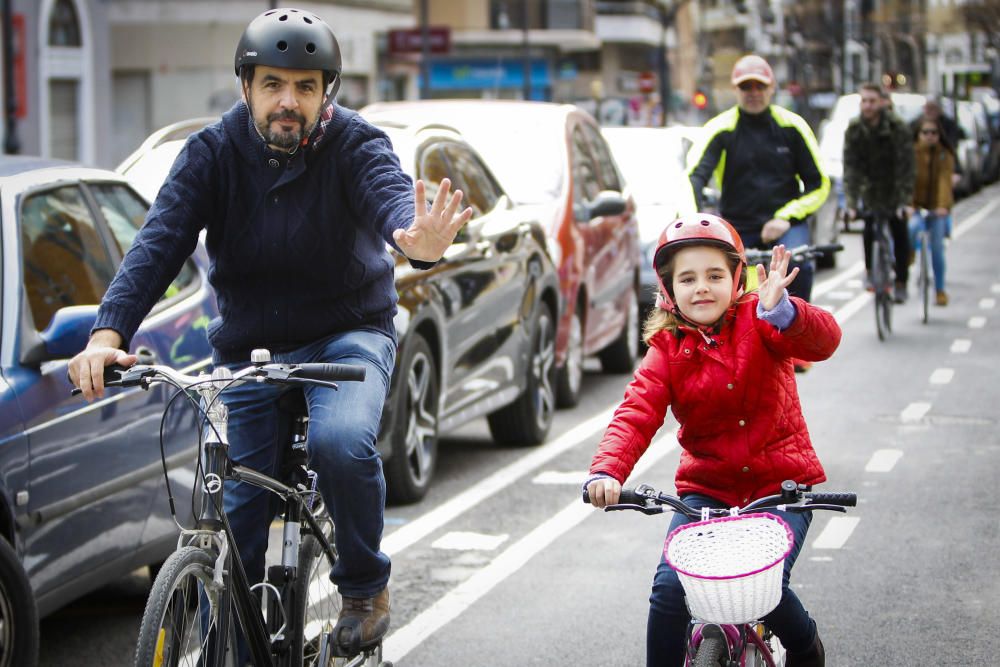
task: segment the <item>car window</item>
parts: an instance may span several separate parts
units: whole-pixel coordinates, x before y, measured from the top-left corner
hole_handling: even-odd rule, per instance
[[[147,210],[145,203],[129,188],[119,184],[90,184],[90,188],[103,216],[109,225],[121,256],[129,249],[139,229],[144,222]],[[198,274],[193,262],[190,258],[183,266],[178,275],[160,298],[161,301],[171,298],[196,282]]]
[[[597,165],[597,169],[603,189],[621,192],[622,188],[620,177],[610,151],[604,139],[596,129],[584,123],[582,129],[590,146]]]
[[[32,194],[24,199],[21,209],[21,224],[24,282],[30,308],[37,330],[44,330],[58,309],[69,306],[98,305],[113,276],[115,269],[114,263],[99,233],[94,219],[80,189],[75,186],[65,186],[53,190]]]
[[[574,206],[592,202],[600,191],[600,187],[594,165],[589,152],[588,143],[580,127],[578,126],[572,131],[572,152],[571,161],[574,181],[573,188]]]
[[[465,194],[462,204],[472,207],[475,218],[493,209],[500,195],[499,189],[477,156],[467,146],[450,142],[444,145],[444,151],[449,161],[454,175],[453,179],[463,190]]]

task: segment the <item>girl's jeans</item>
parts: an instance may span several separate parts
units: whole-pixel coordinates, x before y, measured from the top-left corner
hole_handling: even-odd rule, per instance
[[[647,667],[681,667],[684,663],[686,633],[691,617],[687,609],[682,585],[677,576],[662,557],[654,577],[647,628]],[[789,587],[790,572],[805,540],[812,517],[810,512],[792,513],[768,510],[787,522],[794,534],[794,545],[784,563],[781,600],[776,608],[761,620],[778,636],[786,650],[794,652],[806,651],[811,645],[816,633],[815,624],[795,594]],[[689,494],[681,497],[692,508],[708,507],[725,508],[725,504],[701,494]],[[668,532],[695,520],[675,512]]]
[[[925,217],[918,212],[911,217],[909,224],[909,230],[911,246],[915,251],[919,249],[917,242],[917,234],[925,224],[929,234],[930,242],[931,262],[933,269],[935,290],[942,293],[945,288],[945,280],[946,264],[944,252],[944,238],[951,223],[951,215],[939,216],[929,212]]]
[[[309,465],[318,474],[318,487],[336,525],[336,547],[340,556],[330,576],[343,595],[363,598],[376,596],[386,585],[390,574],[390,559],[380,549],[386,491],[381,460],[375,447],[397,349],[394,340],[382,332],[362,329],[336,334],[292,351],[271,353],[273,363],[323,362],[362,365],[367,368],[364,382],[338,382],[339,389],[310,386],[303,387],[309,414],[308,439]],[[236,386],[221,395],[229,411],[228,434],[232,461],[274,477],[281,469],[281,457],[290,439],[288,415],[277,408],[278,397],[292,389],[284,386],[254,383]],[[269,525],[275,514],[273,494],[248,484],[226,481],[224,506],[251,584],[263,580]],[[231,369],[243,367],[246,363],[230,364]]]

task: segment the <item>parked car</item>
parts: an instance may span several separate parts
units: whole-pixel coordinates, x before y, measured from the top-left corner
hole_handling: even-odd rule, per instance
[[[831,194],[815,215],[813,240],[817,243],[836,243],[837,236],[833,235],[831,240],[830,230],[838,230],[842,224],[847,231],[849,223],[844,220],[845,197],[843,187],[843,157],[844,135],[851,120],[860,115],[860,95],[856,93],[840,96],[834,105],[828,118],[821,124],[818,138],[820,159],[823,167],[831,181]],[[926,98],[923,94],[894,92],[890,94],[894,110],[907,124],[922,114]],[[835,252],[830,259],[823,259],[826,265],[831,266],[836,257]]]
[[[983,184],[989,151],[989,131],[985,113],[980,116],[977,111],[983,112],[982,105],[964,100],[957,102],[955,118],[964,135],[958,142],[957,155],[961,168],[961,177],[955,188],[956,192],[966,196],[978,191]]]
[[[412,269],[405,257],[389,247],[396,260],[395,283],[400,299],[395,323],[399,338],[396,367],[384,411],[378,447],[383,458],[390,497],[397,502],[414,502],[425,496],[435,472],[438,436],[485,415],[495,442],[533,446],[546,440],[555,411],[555,325],[560,309],[558,281],[543,228],[531,209],[513,204],[482,159],[457,132],[444,126],[382,122],[379,127],[388,134],[405,172],[424,181],[430,201],[445,176],[464,193],[475,214],[434,268],[425,271]],[[185,141],[166,129],[146,140],[147,152],[119,166],[141,191],[157,192]],[[197,123],[187,123],[188,133],[201,128]]]
[[[653,265],[653,257],[660,234],[670,222],[681,216],[696,212],[696,203],[686,171],[686,157],[693,142],[687,127],[606,127],[601,129],[624,176],[628,192],[635,200],[642,260],[640,264],[640,307],[643,318],[654,305],[659,284]]]
[[[68,359],[85,346],[103,294],[145,216],[148,204],[116,173],[53,160],[5,156],[0,159],[0,214],[2,218],[0,304],[2,335],[0,339],[0,493],[0,624],[4,665],[34,665],[33,645],[37,644],[37,617],[46,615],[73,600],[144,565],[162,562],[176,547],[177,528],[168,511],[159,438],[161,416],[170,394],[160,391],[109,389],[103,399],[91,404],[72,394],[67,375]],[[205,252],[200,246],[136,333],[132,347],[150,361],[171,364],[191,372],[209,364],[211,352],[204,327],[217,313],[214,297],[207,285]],[[195,415],[172,409],[165,426],[164,453],[179,517],[189,516],[196,458]]]
[[[483,156],[516,203],[536,208],[546,230],[550,252],[557,263],[562,307],[556,342],[558,404],[566,408],[579,402],[585,356],[598,354],[604,371],[618,373],[632,372],[638,352],[639,327],[640,253],[634,201],[624,193],[625,184],[593,117],[575,106],[535,102],[466,100],[436,100],[432,101],[377,103],[360,110],[372,122],[445,123],[458,129]]]

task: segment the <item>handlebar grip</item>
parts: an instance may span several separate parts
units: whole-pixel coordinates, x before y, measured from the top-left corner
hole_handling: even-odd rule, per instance
[[[128,368],[119,364],[113,364],[104,368],[103,377],[103,383],[105,387],[112,386],[120,386],[121,377],[120,373],[128,370]],[[78,396],[83,391],[76,387],[71,390],[71,396]],[[67,370],[67,378],[72,384],[72,380],[69,379],[69,374]]]
[[[295,375],[303,378],[326,381],[363,381],[366,376],[366,367],[357,365],[330,363],[304,363],[298,365]]]
[[[636,493],[634,488],[623,488],[619,497],[618,504],[623,504],[644,505],[646,501],[646,498]]]
[[[812,493],[809,497],[814,504],[828,504],[846,507],[853,507],[857,505],[857,494],[848,492],[831,492],[827,493]]]
[[[844,245],[837,243],[835,244],[828,244],[815,246],[814,251],[816,254],[825,255],[830,255],[844,250]]]

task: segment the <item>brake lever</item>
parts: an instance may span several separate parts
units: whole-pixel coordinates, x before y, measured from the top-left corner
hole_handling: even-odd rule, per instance
[[[615,511],[632,510],[641,512],[647,515],[654,515],[664,513],[664,507],[657,505],[617,504],[609,505],[604,508],[605,512]]]

